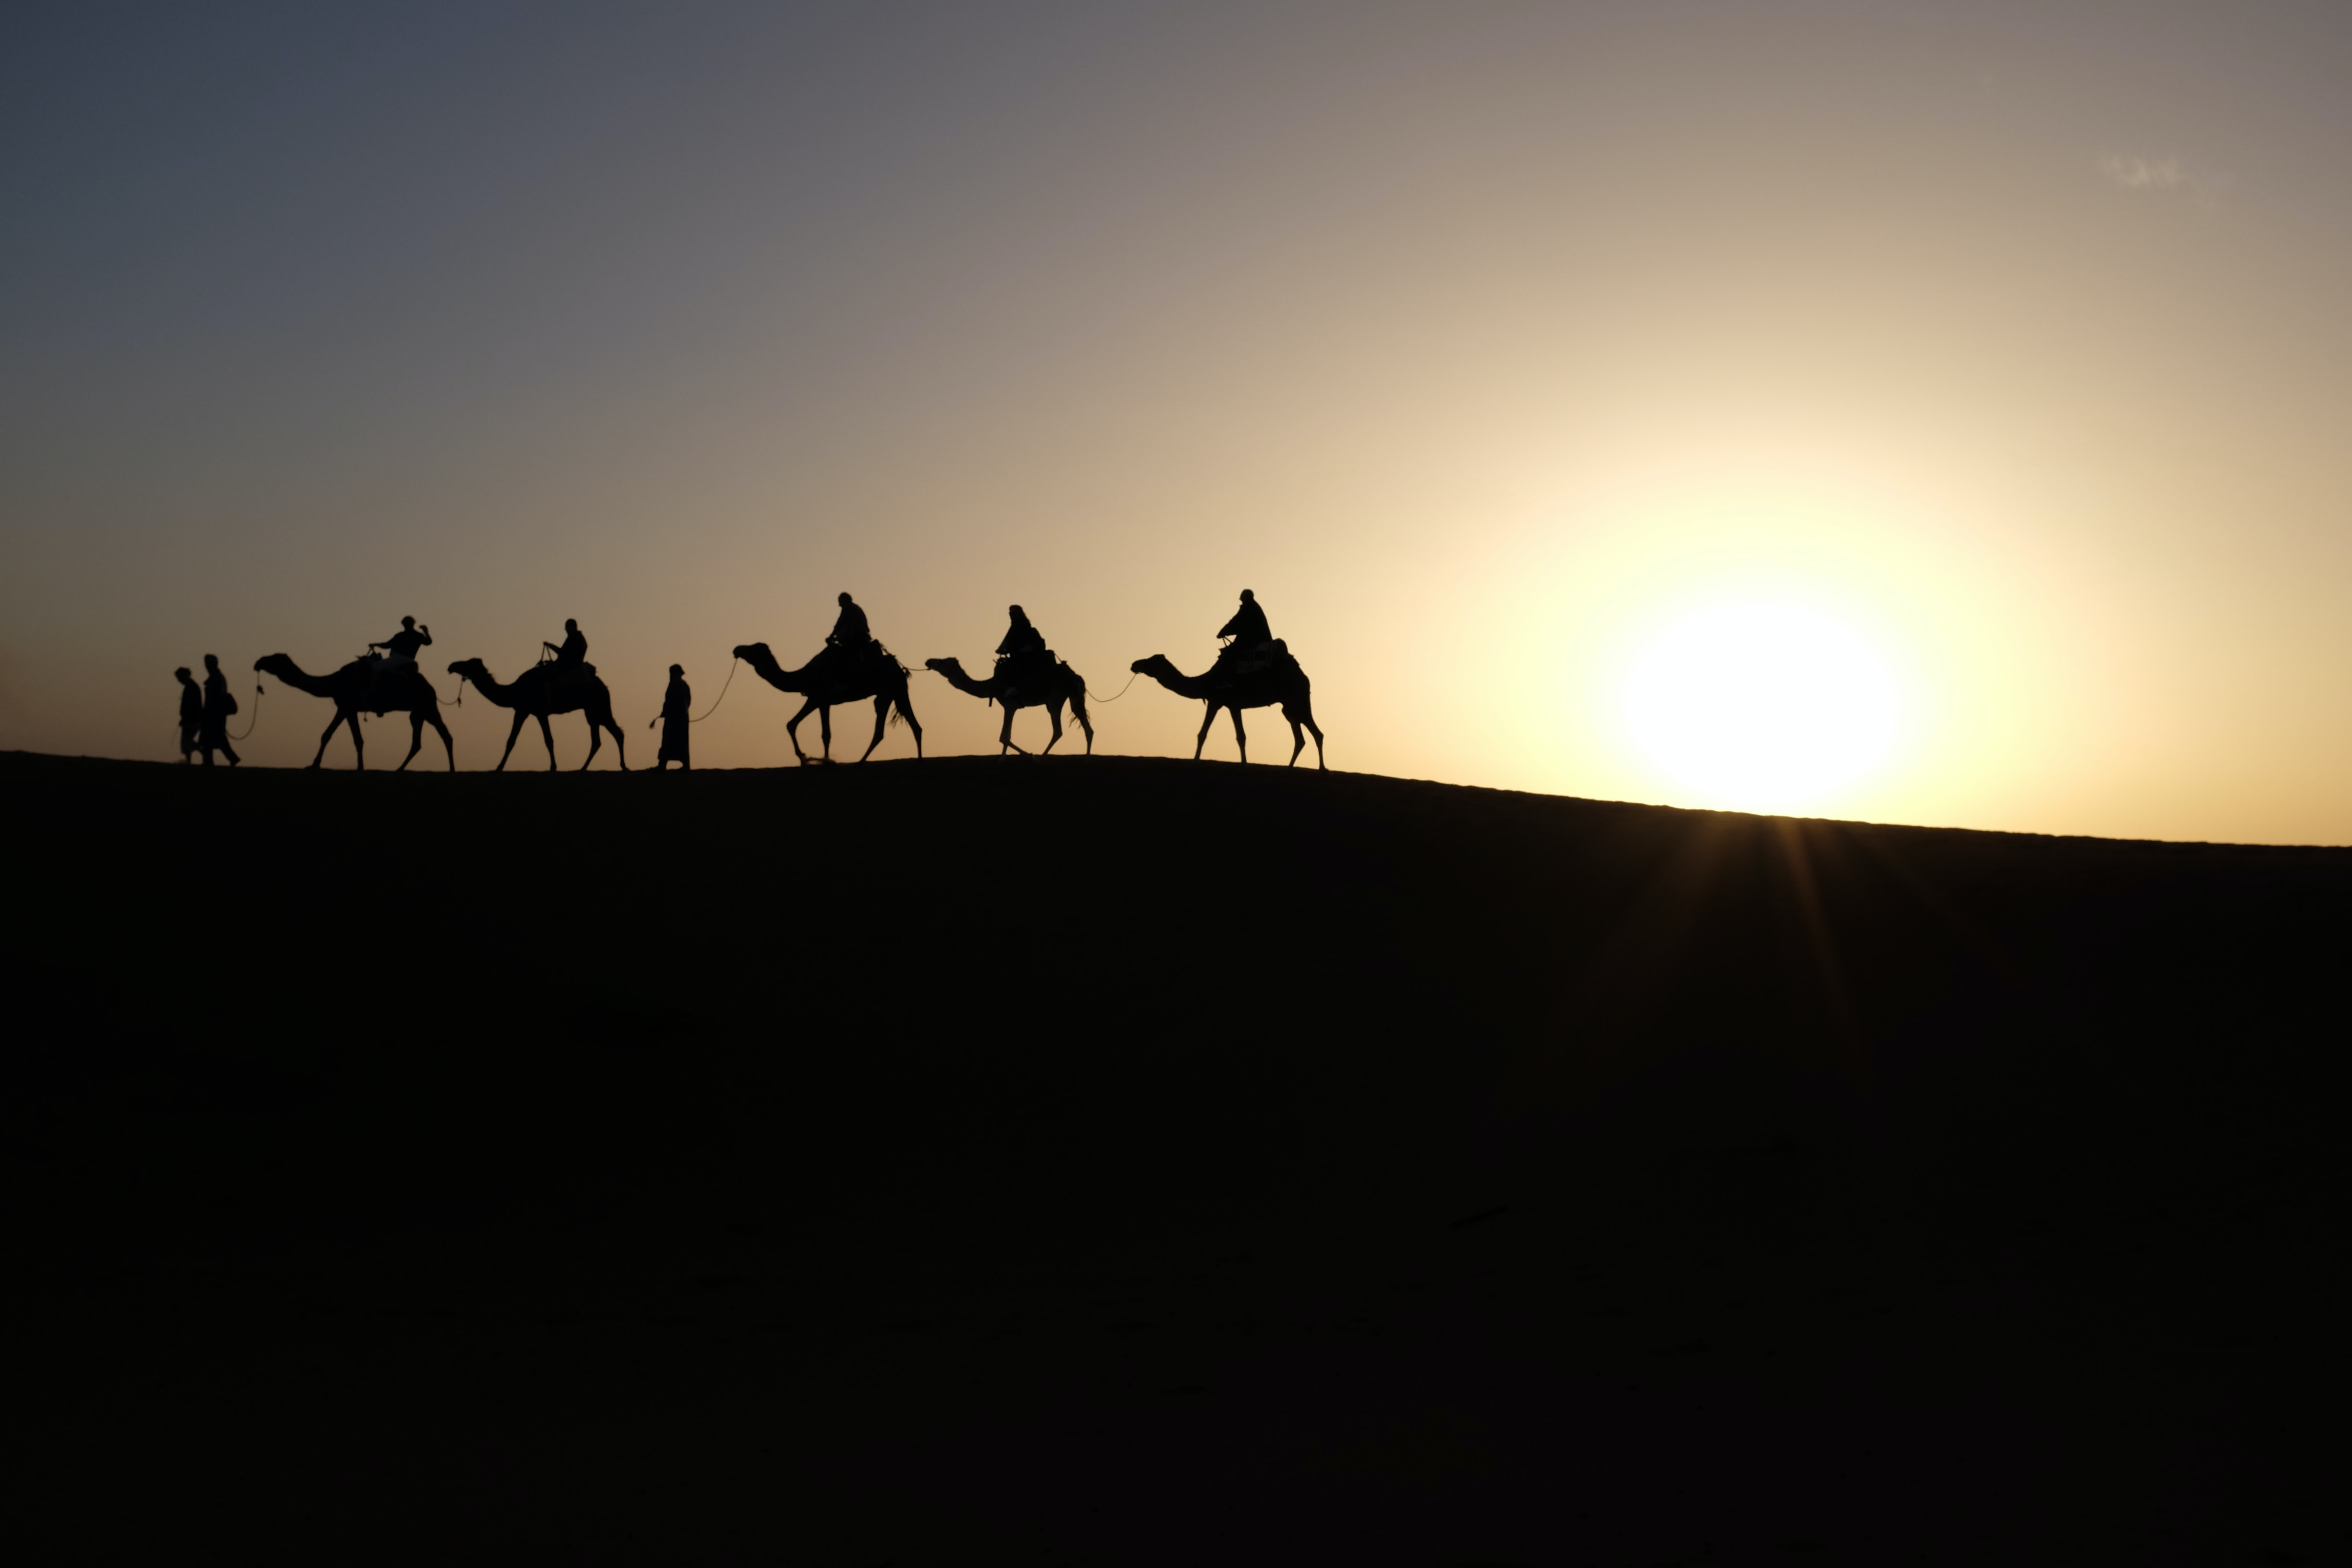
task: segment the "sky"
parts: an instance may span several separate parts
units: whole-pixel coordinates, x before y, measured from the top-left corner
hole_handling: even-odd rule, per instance
[[[1189,756],[1202,710],[1128,671],[1154,652],[1197,671],[1246,586],[1308,673],[1333,767],[1556,794],[2042,832],[2277,842],[2352,841],[2352,18],[2341,5],[1649,4],[11,7],[0,40],[0,749],[172,759],[178,666],[218,653],[250,720],[249,763],[308,763],[328,707],[250,672],[264,653],[329,669],[415,615],[434,631],[427,670],[474,656],[507,678],[578,616],[641,765],[670,662],[709,706],[743,641],[813,654],[846,588],[900,658],[984,664],[1018,601],[1094,692],[1101,752]],[[694,739],[698,766],[788,764],[791,699],[740,673]],[[992,751],[1001,713],[920,672],[912,689],[931,755]],[[508,718],[473,693],[449,713],[461,768],[496,763]],[[1281,763],[1287,727],[1255,711],[1254,759]],[[370,764],[397,762],[405,725],[370,721]],[[555,721],[565,767],[586,752],[577,716]],[[872,728],[863,710],[835,715],[851,756]]]

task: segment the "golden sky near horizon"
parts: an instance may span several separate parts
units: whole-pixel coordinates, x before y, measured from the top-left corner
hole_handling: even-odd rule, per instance
[[[251,716],[257,656],[331,668],[414,613],[436,632],[427,668],[475,656],[506,677],[579,616],[641,763],[671,660],[709,706],[740,641],[805,658],[849,588],[900,657],[984,662],[1015,600],[1105,698],[1150,652],[1197,669],[1245,585],[1310,671],[1333,766],[1545,792],[2034,831],[2352,843],[2352,465],[2344,434],[2352,402],[2352,17],[2321,6],[1676,5],[717,8],[81,14],[27,22],[0,68],[0,748],[170,758],[177,666],[218,652]],[[698,766],[786,763],[790,700],[742,676],[695,739]],[[1189,755],[1200,709],[1144,682],[1096,713],[1104,752]],[[920,674],[913,690],[934,754],[992,750],[999,714]],[[275,766],[308,761],[327,708],[269,682],[247,757]],[[495,763],[507,718],[473,695],[450,714],[463,768]],[[405,725],[370,721],[371,765],[398,761]],[[1279,763],[1287,730],[1259,710],[1253,756]],[[870,714],[836,712],[836,750],[862,748]],[[586,748],[575,716],[556,721],[566,766]]]

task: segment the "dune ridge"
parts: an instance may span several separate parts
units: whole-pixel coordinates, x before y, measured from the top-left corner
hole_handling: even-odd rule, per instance
[[[2352,925],[2352,851],[2063,839],[1677,811],[1366,777],[1133,758],[944,759],[828,769],[563,777],[204,771],[20,754],[0,756],[16,919],[10,968],[41,1019],[11,1050],[23,1342],[47,1346],[24,1389],[54,1425],[37,1466],[62,1540],[119,1552],[181,1538],[194,1516],[268,1554],[318,1549],[370,1518],[379,1539],[800,1552],[846,1561],[1055,1553],[1084,1562],[1741,1559],[1798,1543],[1853,1562],[1917,1548],[2020,1559],[2313,1552],[2328,1531],[2324,1458],[2282,1435],[2327,1408],[2343,1076],[2337,955]]]

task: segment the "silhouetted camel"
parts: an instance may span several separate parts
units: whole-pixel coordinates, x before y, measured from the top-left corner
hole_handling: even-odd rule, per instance
[[[307,674],[285,654],[274,654],[257,660],[254,668],[275,676],[289,687],[335,702],[335,716],[320,737],[319,751],[309,767],[320,768],[326,745],[339,726],[348,723],[355,752],[355,767],[363,768],[363,747],[360,714],[368,711],[381,717],[392,712],[407,712],[412,721],[412,747],[397,771],[404,770],[421,749],[422,728],[429,722],[445,742],[450,771],[454,771],[454,741],[438,713],[438,696],[419,668],[381,684],[367,660],[354,660],[327,676]]]
[[[478,658],[450,663],[448,671],[471,683],[492,703],[513,710],[514,717],[504,752],[496,771],[504,770],[526,719],[536,718],[541,724],[551,771],[558,769],[549,720],[550,714],[584,711],[589,724],[590,749],[580,769],[584,772],[601,747],[602,731],[609,730],[614,736],[622,771],[627,771],[624,736],[614,718],[608,689],[592,668],[577,669],[563,679],[555,679],[553,663],[536,665],[510,684],[500,685]]]
[[[1003,679],[994,675],[983,681],[971,679],[954,657],[928,659],[925,667],[943,676],[957,690],[999,702],[1005,710],[1000,739],[1001,750],[1023,751],[1010,738],[1015,710],[1034,705],[1046,708],[1052,729],[1051,737],[1040,755],[1049,753],[1064,734],[1060,712],[1066,700],[1087,738],[1087,752],[1090,755],[1093,732],[1085,704],[1086,682],[1066,662],[1058,662],[1025,685],[1015,684],[1009,700]]]
[[[1293,730],[1294,748],[1289,763],[1294,764],[1305,743],[1300,726],[1313,734],[1318,750],[1318,770],[1324,769],[1323,735],[1311,715],[1310,680],[1294,658],[1283,650],[1266,667],[1235,675],[1223,675],[1213,668],[1199,678],[1183,675],[1165,656],[1154,655],[1133,663],[1133,672],[1150,676],[1174,693],[1206,702],[1207,711],[1196,742],[1195,761],[1200,758],[1206,736],[1220,709],[1230,709],[1243,763],[1247,763],[1243,709],[1278,705]]]
[[[820,714],[824,762],[830,763],[830,707],[870,700],[875,703],[876,724],[872,740],[858,761],[865,761],[882,739],[890,709],[894,706],[909,728],[920,758],[922,731],[911,707],[906,669],[877,643],[872,656],[845,661],[820,656],[798,671],[783,671],[764,642],[736,647],[734,656],[749,664],[761,678],[778,689],[805,697],[803,704],[786,727],[798,760],[804,764],[812,762],[797,743],[797,726],[814,710]]]

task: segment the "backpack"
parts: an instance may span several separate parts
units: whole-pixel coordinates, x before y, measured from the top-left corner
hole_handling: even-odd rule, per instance
[[[224,715],[236,715],[239,710],[238,705],[234,694],[224,690]]]

